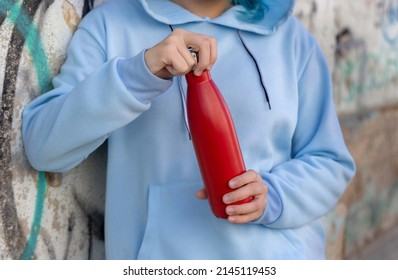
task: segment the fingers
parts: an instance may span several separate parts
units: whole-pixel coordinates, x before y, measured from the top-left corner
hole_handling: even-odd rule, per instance
[[[261,177],[258,173],[253,170],[248,170],[248,171],[231,179],[229,182],[229,187],[233,189],[235,189],[245,185],[251,182],[257,182],[261,183],[262,181]]]
[[[258,173],[252,170],[250,170],[240,175],[235,177],[229,181],[229,187],[234,190],[223,196],[223,202],[228,205],[225,210],[228,216],[228,222],[238,224],[251,222],[261,217],[268,203],[267,198],[268,189],[261,177]],[[205,189],[201,189],[196,193],[196,197],[200,199],[208,199]],[[241,204],[233,204],[246,198],[253,197],[253,200],[249,202]]]
[[[228,219],[230,223],[234,223],[238,224],[243,223],[247,223],[255,220],[261,217],[267,204],[266,195],[256,197],[250,202],[238,205],[230,205],[226,207],[226,212],[228,215]]]
[[[216,42],[214,38],[204,35],[195,33],[180,29],[176,29],[167,37],[159,43],[145,52],[145,61],[148,68],[152,73],[162,78],[169,78],[176,75],[184,75],[193,69],[196,62],[195,60],[187,48],[191,48],[199,55],[199,61],[194,70],[194,75],[200,75],[205,70],[210,70],[216,60],[217,56]]]
[[[210,70],[214,64],[217,58],[217,51],[216,42],[214,38],[206,36],[194,36],[190,46],[198,55],[198,63],[194,70],[194,74],[199,76],[204,70]]]
[[[229,215],[228,220],[232,223],[247,223],[260,218],[266,208],[267,202],[267,194],[268,190],[266,186],[263,182],[260,175],[257,172],[250,170],[230,180],[229,186],[235,190],[223,196],[224,203],[229,204],[235,203],[248,197],[253,197],[254,199],[247,203],[236,205],[230,205],[226,207],[226,213]]]

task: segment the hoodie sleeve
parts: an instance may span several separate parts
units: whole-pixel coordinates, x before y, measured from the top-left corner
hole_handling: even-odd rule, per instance
[[[67,171],[77,165],[102,144],[112,132],[126,125],[150,107],[150,98],[155,96],[167,90],[171,85],[171,80],[163,80],[151,74],[145,64],[143,52],[126,60],[117,57],[111,59],[107,58],[105,38],[105,31],[101,32],[96,28],[87,28],[87,22],[85,27],[80,26],[74,35],[68,47],[66,61],[62,67],[60,73],[53,81],[54,89],[37,98],[26,107],[23,113],[23,125],[22,130],[25,152],[32,166],[37,170],[59,172]]]
[[[330,75],[326,61],[318,45],[315,45],[299,78],[298,87],[299,93],[299,106],[297,126],[292,139],[292,147],[291,160],[274,167],[270,172],[261,175],[269,189],[268,199],[269,204],[263,215],[257,222],[271,228],[286,228],[299,227],[323,216],[333,208],[343,193],[349,181],[353,177],[355,170],[354,162],[345,144],[333,102]]]

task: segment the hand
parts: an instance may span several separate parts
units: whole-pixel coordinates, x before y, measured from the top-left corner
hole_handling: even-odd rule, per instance
[[[146,51],[144,56],[147,67],[153,74],[161,78],[166,79],[176,76],[186,75],[195,66],[196,62],[188,48],[191,48],[198,53],[199,61],[194,70],[194,74],[198,76],[205,70],[210,70],[215,62],[217,57],[216,42],[214,38],[204,35],[180,29],[176,29],[166,38],[151,48]]]
[[[242,174],[231,179],[228,184],[233,191],[224,195],[223,200],[228,206],[226,208],[226,212],[229,216],[228,217],[229,222],[239,224],[251,222],[261,217],[267,205],[267,197],[268,189],[259,174],[253,170],[250,170]],[[207,199],[207,194],[203,188],[196,193],[196,197],[200,199]],[[238,205],[228,205],[236,202],[244,199],[248,197],[253,197],[254,199],[250,202]]]

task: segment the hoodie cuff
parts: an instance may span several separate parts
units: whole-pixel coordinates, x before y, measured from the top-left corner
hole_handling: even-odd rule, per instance
[[[267,199],[268,203],[266,207],[262,216],[258,219],[252,222],[252,223],[257,224],[261,224],[265,226],[269,225],[273,223],[281,216],[283,205],[278,193],[277,192],[271,184],[265,180],[264,181],[268,189]]]
[[[123,82],[128,90],[132,93],[137,100],[145,104],[149,103],[157,96],[165,92],[171,87],[172,83],[172,79],[163,79],[156,76],[150,72],[146,65],[144,57],[145,50],[135,56],[128,59],[119,59],[117,65],[117,69],[120,77]]]

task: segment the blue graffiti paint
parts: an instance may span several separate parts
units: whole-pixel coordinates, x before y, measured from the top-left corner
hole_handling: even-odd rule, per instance
[[[6,0],[0,0],[0,12],[15,26],[25,39],[25,43],[32,58],[39,84],[40,93],[46,92],[51,89],[50,83],[50,73],[46,55],[37,28],[23,10],[20,4]],[[44,172],[39,172],[38,175],[37,190],[35,208],[31,231],[24,250],[20,259],[31,259],[35,252],[39,234],[40,234],[41,223],[44,210],[45,195],[47,190],[47,184],[46,177]]]
[[[385,0],[380,4],[381,9],[380,13],[381,19],[381,30],[384,38],[387,43],[393,46],[398,45],[398,0]]]

